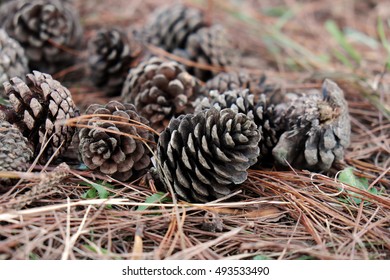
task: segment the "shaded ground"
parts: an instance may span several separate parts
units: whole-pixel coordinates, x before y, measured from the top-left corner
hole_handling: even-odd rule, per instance
[[[206,10],[209,21],[223,23],[236,40],[238,49],[242,54],[242,67],[254,75],[266,74],[270,82],[279,83],[284,91],[299,91],[311,88],[319,88],[324,78],[332,78],[344,89],[349,104],[352,123],[352,141],[344,162],[337,165],[327,174],[315,174],[305,171],[252,170],[248,179],[236,193],[222,200],[208,204],[172,204],[169,194],[157,192],[151,176],[146,176],[135,182],[124,184],[113,181],[106,183],[107,178],[97,176],[89,171],[81,171],[73,165],[64,180],[53,163],[43,172],[40,166],[34,166],[35,175],[30,175],[0,199],[0,206],[10,206],[19,210],[0,212],[0,259],[253,259],[390,259],[390,76],[387,72],[390,67],[390,45],[386,38],[390,38],[390,8],[387,1],[334,1],[334,5],[326,1],[194,1],[184,3]],[[82,16],[86,38],[90,37],[101,25],[117,25],[129,30],[141,26],[150,12],[158,6],[171,1],[74,1]],[[67,83],[77,103],[83,108],[91,102],[107,102],[103,94],[88,82],[83,59],[86,53],[80,52],[80,65],[54,75],[60,80],[77,70],[85,74],[85,81]],[[355,187],[339,182],[337,172],[350,166],[354,169]],[[41,182],[53,186],[47,191],[18,195]],[[32,201],[26,207],[23,198]],[[111,200],[102,199],[110,193]]]

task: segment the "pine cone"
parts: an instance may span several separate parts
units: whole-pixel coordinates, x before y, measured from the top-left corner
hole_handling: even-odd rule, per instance
[[[137,57],[140,52],[140,46],[132,37],[130,41],[126,34],[116,29],[101,29],[89,43],[89,65],[91,72],[91,77],[94,84],[100,87],[105,86],[107,94],[111,96],[120,95],[123,84],[132,63]]]
[[[28,168],[28,163],[32,157],[33,153],[28,144],[28,140],[24,137],[18,129],[6,121],[0,121],[0,171],[12,171],[25,172]],[[11,180],[4,178],[0,178],[0,185],[6,185],[12,182]]]
[[[153,135],[149,130],[145,128],[148,123],[146,119],[138,115],[134,106],[130,104],[123,104],[116,101],[112,101],[105,105],[92,105],[87,109],[86,114],[99,114],[112,115],[107,117],[99,116],[94,116],[88,120],[88,128],[82,128],[79,133],[80,144],[79,145],[79,150],[83,161],[89,169],[97,170],[112,177],[121,181],[126,181],[132,177],[139,176],[146,172],[146,168],[150,165],[150,149],[144,145],[153,143]],[[146,125],[143,128],[141,124]],[[143,141],[139,140],[140,137]]]
[[[277,164],[284,166],[290,165],[296,168],[303,168],[315,171],[326,171],[331,167],[334,161],[343,159],[344,155],[344,150],[348,147],[350,140],[351,126],[348,111],[348,106],[341,89],[332,80],[325,80],[321,91],[312,92],[309,94],[290,94],[286,96],[286,102],[275,106],[276,113],[277,117],[274,121],[285,127],[285,131],[281,136],[276,146],[273,150],[274,157]]]
[[[174,51],[174,54],[178,55],[202,65],[202,66],[213,67],[217,67],[216,71],[203,69],[196,67],[188,67],[188,71],[202,81],[207,81],[215,75],[222,69],[226,69],[226,67],[236,66],[238,62],[237,50],[234,49],[232,43],[229,38],[227,33],[223,27],[215,24],[214,26],[201,28],[195,33],[191,34],[188,38],[184,52],[183,50],[178,49]]]
[[[23,77],[27,74],[28,70],[28,62],[23,49],[18,42],[8,36],[4,29],[0,29],[0,97],[5,97],[3,93],[2,84],[7,81],[11,78],[16,76]]]
[[[82,29],[78,15],[75,13],[69,2],[56,0],[15,0],[1,6],[0,15],[0,23],[9,35],[20,43],[24,49],[29,60],[30,69],[35,69],[47,73],[53,73],[73,63],[76,56],[69,51],[78,48],[82,38]]]
[[[145,28],[144,32],[145,39],[147,42],[160,47],[171,53],[175,48],[184,49],[188,36],[206,25],[203,14],[199,10],[187,7],[180,4],[175,4],[167,6],[161,8],[154,13]]]
[[[131,69],[128,75],[122,91],[122,101],[125,102],[133,103],[140,114],[151,122],[151,127],[161,132],[167,125],[169,121],[173,116],[177,116],[185,112],[188,107],[188,100],[195,96],[197,89],[197,83],[194,77],[187,73],[181,65],[174,61],[164,61],[156,57],[153,57],[148,60],[141,63],[135,68]]]
[[[262,93],[259,97],[259,102],[255,104],[254,101],[254,95],[250,93],[248,89],[242,90],[230,90],[226,91],[221,94],[215,90],[209,91],[209,97],[205,97],[199,98],[194,102],[195,112],[199,112],[209,108],[214,107],[220,110],[222,109],[229,108],[238,113],[242,113],[255,122],[261,134],[261,139],[259,143],[260,151],[260,156],[258,160],[261,161],[263,157],[270,157],[273,148],[276,144],[279,136],[281,134],[273,122],[274,116],[274,110],[273,105],[268,104],[266,95]]]
[[[212,108],[195,114],[183,115],[176,119],[172,119],[168,126],[161,134],[159,139],[157,155],[159,163],[157,167],[160,177],[167,189],[170,184],[178,196],[188,201],[197,201],[206,202],[222,196],[228,195],[235,186],[245,181],[247,177],[247,169],[256,162],[259,154],[258,143],[260,139],[260,134],[255,123],[243,114],[238,114],[230,109],[219,110]]]
[[[14,123],[31,142],[34,147],[34,155],[37,156],[44,145],[49,142],[41,158],[41,162],[45,162],[51,156],[55,158],[60,155],[66,150],[70,143],[74,132],[74,128],[65,125],[64,121],[78,115],[69,90],[63,86],[49,75],[34,70],[33,73],[26,75],[26,83],[16,76],[9,81],[4,83],[5,92],[8,96],[12,109],[5,113],[7,121]],[[57,155],[53,154],[58,150]]]
[[[241,71],[239,72],[222,72],[218,74],[213,78],[207,81],[206,85],[202,88],[202,92],[206,94],[212,90],[216,90],[222,93],[226,91],[231,90],[248,89],[251,93],[255,95],[255,99],[261,93],[267,94],[275,90],[277,86],[266,84],[266,76],[264,75],[258,78],[254,78],[250,77],[247,73]]]

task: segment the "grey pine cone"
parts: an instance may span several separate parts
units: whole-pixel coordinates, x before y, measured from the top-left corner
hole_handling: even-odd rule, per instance
[[[202,66],[218,68],[219,69],[203,69],[200,67],[187,67],[189,72],[201,80],[206,81],[210,79],[222,70],[226,71],[227,67],[237,66],[238,62],[238,58],[237,51],[234,47],[225,29],[219,25],[214,25],[210,27],[204,27],[193,33],[188,37],[185,48],[184,50],[180,49],[173,50],[175,54],[195,62]]]
[[[103,29],[99,30],[95,37],[89,42],[89,59],[88,61],[90,69],[92,82],[97,86],[101,87],[105,87],[106,93],[111,96],[120,95],[123,84],[132,63],[140,52],[140,46],[136,43],[134,38],[129,39],[127,35],[118,29],[113,28],[109,29]]]
[[[256,99],[258,95],[263,93],[267,94],[276,90],[276,85],[271,85],[266,83],[266,77],[267,76],[263,75],[257,78],[253,78],[248,74],[244,72],[240,71],[241,72],[222,72],[218,74],[214,77],[206,82],[205,86],[201,90],[206,94],[212,90],[216,90],[222,93],[229,90],[237,90],[248,89],[250,93],[254,94]]]
[[[82,37],[82,30],[79,17],[75,12],[68,1],[50,0],[15,0],[2,5],[0,9],[0,23],[9,35],[20,43],[25,50],[29,63],[30,68],[51,74],[63,68],[72,64],[75,59],[75,55],[71,51],[79,47]]]
[[[161,8],[154,12],[144,30],[144,37],[147,42],[160,47],[171,53],[176,48],[184,49],[188,36],[190,35],[206,25],[203,14],[199,10],[188,7],[181,4],[173,4]]]
[[[256,162],[259,155],[258,143],[261,136],[255,123],[244,114],[238,114],[230,109],[217,110],[215,107],[195,114],[183,115],[176,119],[172,119],[168,126],[160,135],[157,154],[158,162],[158,173],[166,188],[170,185],[180,198],[189,201],[196,201],[207,202],[229,194],[237,184],[244,182],[247,177],[247,169]]]
[[[151,122],[151,127],[161,132],[168,124],[170,119],[175,116],[185,113],[189,106],[188,101],[196,95],[197,89],[197,83],[195,78],[186,72],[180,64],[174,61],[165,61],[156,57],[153,57],[141,63],[135,68],[131,69],[126,79],[122,92],[122,101],[125,102],[133,103],[140,114]]]
[[[153,145],[153,134],[146,128],[148,121],[144,118],[138,115],[134,106],[130,104],[125,104],[115,101],[111,101],[105,105],[92,105],[87,109],[86,114],[104,114],[109,116],[94,116],[88,120],[88,127],[82,128],[79,132],[79,150],[82,160],[89,169],[98,171],[103,174],[109,175],[121,181],[125,181],[143,174],[150,165],[150,149],[144,144]],[[142,124],[146,125],[143,128]]]
[[[268,104],[266,94],[260,94],[258,103],[254,103],[255,96],[247,89],[239,89],[235,90],[228,90],[220,94],[217,90],[210,90],[208,97],[201,97],[194,101],[195,113],[209,108],[214,107],[220,110],[222,109],[229,108],[238,113],[243,113],[256,123],[261,134],[261,139],[259,143],[260,153],[259,161],[261,161],[263,157],[268,157],[271,155],[272,149],[276,144],[279,133],[272,121],[274,117],[273,106]]]
[[[34,146],[34,155],[37,156],[45,143],[50,141],[40,159],[44,163],[51,155],[54,158],[64,153],[71,141],[74,133],[74,127],[66,126],[64,122],[68,119],[78,116],[78,112],[72,99],[71,94],[68,89],[55,80],[49,75],[34,70],[33,73],[26,75],[26,82],[17,77],[12,78],[9,82],[4,83],[5,92],[12,106],[7,112],[0,115],[5,115],[7,120],[15,124]]]
[[[29,146],[28,141],[21,133],[18,129],[6,121],[0,121],[0,171],[14,171],[23,172],[27,171],[29,162],[33,155],[31,148]],[[10,184],[11,180],[4,178],[0,178],[0,185],[5,185]]]
[[[0,29],[0,97],[5,97],[3,90],[3,83],[7,81],[11,78],[16,76],[20,77],[24,77],[28,72],[28,61],[25,55],[24,49],[20,45],[17,41],[11,38],[7,34],[4,29]]]
[[[286,101],[275,106],[276,116],[275,122],[281,126],[285,126],[285,132],[281,135],[277,144],[273,150],[273,155],[277,164],[284,166],[290,165],[296,168],[303,168],[315,171],[326,171],[331,167],[334,161],[342,160],[344,157],[344,151],[348,146],[350,142],[351,127],[350,122],[347,103],[344,97],[343,91],[333,81],[326,79],[323,84],[321,91],[316,91],[306,94],[290,94],[286,95]]]

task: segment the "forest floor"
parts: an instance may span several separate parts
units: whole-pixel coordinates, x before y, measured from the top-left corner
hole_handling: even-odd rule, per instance
[[[269,82],[279,84],[283,91],[297,92],[320,87],[324,78],[330,78],[337,82],[344,91],[349,106],[352,128],[351,144],[346,152],[345,161],[337,164],[328,173],[322,174],[299,170],[282,171],[274,169],[250,170],[248,179],[238,190],[228,197],[207,204],[173,203],[170,194],[158,191],[151,176],[147,175],[132,183],[122,183],[80,168],[70,163],[66,178],[62,178],[56,170],[56,162],[46,166],[35,165],[15,187],[0,198],[0,206],[15,204],[26,198],[29,203],[21,208],[0,213],[0,259],[390,259],[390,22],[390,7],[387,1],[373,0],[365,1],[349,0],[333,1],[277,0],[255,1],[189,0],[184,3],[203,10],[210,22],[224,25],[236,43],[238,52],[242,54],[241,67],[253,75],[266,75]],[[86,39],[90,38],[101,26],[120,26],[128,30],[140,28],[155,8],[173,1],[139,0],[83,1],[74,1],[81,16]],[[107,99],[101,90],[92,86],[87,77],[85,58],[86,52],[77,53],[80,63],[53,76],[64,81],[81,109],[93,102],[105,103]],[[23,198],[23,192],[43,182],[51,186],[47,191]],[[66,76],[77,70],[85,73],[85,79],[78,82],[66,82]]]

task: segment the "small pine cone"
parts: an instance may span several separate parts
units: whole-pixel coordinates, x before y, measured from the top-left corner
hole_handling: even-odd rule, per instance
[[[130,70],[124,85],[122,92],[122,101],[134,104],[138,112],[144,117],[150,121],[151,127],[161,132],[168,124],[170,119],[185,112],[189,106],[188,101],[196,94],[197,88],[197,84],[196,79],[186,72],[180,64],[174,61],[165,61],[156,57],[153,57],[141,63],[137,67]]]
[[[263,75],[259,78],[254,78],[250,77],[248,73],[242,72],[221,72],[211,79],[207,81],[206,85],[202,88],[202,92],[206,94],[212,90],[217,90],[221,93],[230,90],[248,89],[251,93],[255,95],[255,98],[262,93],[266,94],[275,90],[275,86],[266,84],[266,77],[267,76]]]
[[[27,56],[29,61],[30,68],[51,74],[73,63],[75,56],[71,51],[79,47],[82,37],[82,30],[79,17],[75,12],[68,1],[52,0],[15,0],[1,6],[0,13],[0,23],[9,35],[20,43],[25,50]]]
[[[237,50],[233,48],[233,45],[225,29],[219,25],[213,25],[215,26],[201,28],[195,33],[191,34],[188,38],[185,49],[184,51],[179,49],[173,52],[177,55],[186,58],[204,66],[218,68],[217,71],[206,69],[202,69],[198,67],[189,67],[187,71],[203,81],[206,81],[210,79],[222,69],[226,69],[227,67],[236,66],[238,62]]]
[[[162,48],[171,53],[175,48],[184,49],[188,36],[190,35],[206,25],[203,14],[199,10],[187,7],[180,4],[172,4],[174,5],[165,6],[155,12],[146,26],[144,30],[145,41]]]
[[[0,171],[12,171],[25,172],[28,168],[28,163],[32,157],[33,153],[31,149],[28,144],[28,140],[24,137],[18,129],[6,121],[0,121]],[[12,182],[11,180],[4,178],[0,178],[0,185],[6,185]]]
[[[92,82],[97,86],[106,88],[106,92],[110,96],[120,95],[123,84],[132,63],[137,57],[140,52],[140,45],[136,42],[134,38],[129,39],[127,35],[119,30],[115,29],[101,29],[89,43],[89,65],[91,73]]]
[[[170,185],[179,197],[188,201],[197,201],[206,202],[229,194],[236,185],[245,181],[247,177],[247,169],[256,162],[259,154],[258,143],[260,139],[260,134],[255,123],[243,114],[238,114],[230,109],[219,110],[213,108],[194,114],[183,115],[176,119],[172,119],[168,126],[162,133],[159,138],[157,155],[158,159],[158,173],[166,188]]]
[[[205,97],[199,98],[194,102],[195,112],[199,112],[209,108],[214,107],[220,110],[222,109],[229,108],[238,113],[243,113],[256,123],[261,134],[261,141],[259,142],[260,152],[259,162],[264,157],[268,157],[271,155],[272,149],[276,144],[280,133],[275,126],[273,122],[274,114],[273,106],[268,104],[265,94],[260,94],[258,103],[254,103],[254,95],[250,93],[248,89],[244,90],[240,89],[238,90],[230,90],[226,91],[221,94],[215,90],[209,91],[209,97]]]
[[[351,128],[347,102],[344,98],[343,92],[332,80],[325,80],[323,84],[321,92],[319,91],[299,95],[295,94],[287,95],[287,99],[286,103],[277,105],[275,108],[278,118],[274,121],[281,123],[281,126],[285,126],[285,132],[281,135],[277,145],[273,150],[273,155],[277,164],[284,166],[290,165],[296,168],[303,168],[315,171],[326,171],[331,167],[334,161],[338,161],[344,159],[344,151],[348,146],[350,142],[350,138]]]
[[[110,116],[93,116],[87,123],[88,127],[82,128],[79,132],[79,140],[80,138],[79,151],[83,161],[90,170],[97,170],[103,174],[107,174],[120,181],[126,181],[133,177],[137,177],[146,172],[146,168],[150,166],[150,149],[145,146],[144,142],[149,145],[153,142],[153,134],[146,128],[148,121],[144,118],[138,115],[134,106],[130,104],[125,104],[115,101],[111,101],[105,105],[92,105],[87,109],[86,114],[104,114]],[[141,127],[143,123],[146,127]],[[140,137],[143,141],[139,140]]]
[[[5,30],[0,29],[0,97],[5,97],[3,93],[2,87],[3,83],[9,80],[10,78],[18,76],[19,77],[23,77],[27,74],[28,70],[28,62],[24,50],[17,41],[9,37]]]
[[[26,75],[26,83],[16,76],[9,81],[4,83],[5,92],[12,106],[11,114],[8,114],[7,120],[15,124],[22,132],[24,136],[30,140],[34,147],[34,155],[37,156],[44,145],[50,140],[40,160],[43,164],[51,155],[54,158],[64,153],[71,141],[74,133],[74,128],[64,124],[65,120],[78,116],[78,112],[75,106],[70,93],[68,89],[63,86],[49,75],[34,70],[33,73]],[[55,151],[58,154],[54,155]]]

